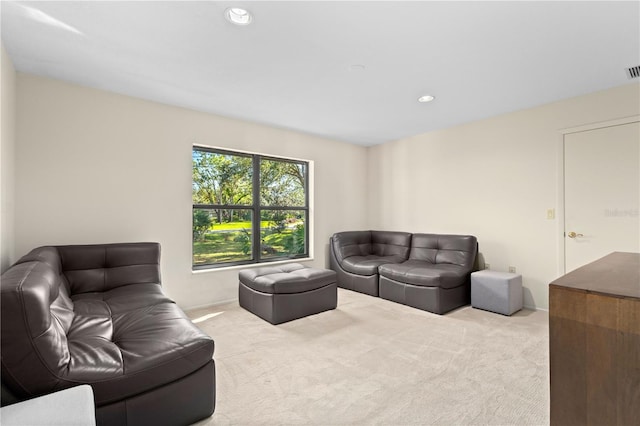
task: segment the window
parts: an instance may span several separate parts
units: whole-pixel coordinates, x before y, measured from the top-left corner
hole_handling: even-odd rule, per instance
[[[202,269],[304,257],[308,257],[309,202],[308,189],[308,162],[200,147],[194,147],[192,152],[193,246],[192,269]]]

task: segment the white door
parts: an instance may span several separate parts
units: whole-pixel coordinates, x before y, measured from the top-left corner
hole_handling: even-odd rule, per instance
[[[568,134],[564,134],[565,224],[565,271],[568,272],[615,251],[640,252],[640,223],[639,210],[640,188],[640,122],[625,124]]]

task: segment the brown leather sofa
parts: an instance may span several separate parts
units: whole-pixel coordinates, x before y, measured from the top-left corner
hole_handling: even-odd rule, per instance
[[[477,254],[477,239],[473,236],[463,235],[417,234],[383,231],[353,231],[336,233],[332,236],[330,242],[330,267],[337,272],[338,286],[372,295],[434,313],[442,314],[470,303],[470,274],[474,270]]]
[[[25,255],[1,276],[1,354],[2,384],[21,400],[81,384],[91,384],[95,397],[97,425],[178,425],[189,424],[212,415],[215,405],[215,368],[213,359],[214,341],[191,322],[179,307],[163,293],[160,280],[160,246],[156,243],[127,243],[121,244],[40,247]]]

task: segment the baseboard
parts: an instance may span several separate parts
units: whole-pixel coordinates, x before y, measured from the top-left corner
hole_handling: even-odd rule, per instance
[[[237,303],[238,302],[238,298],[232,298],[234,299],[229,299],[227,300],[210,303],[183,308],[182,308],[185,312],[200,309],[202,309],[214,307],[226,304],[235,302]]]
[[[525,305],[522,307],[524,308],[536,311],[541,311],[548,312],[548,308],[542,308],[533,306]]]

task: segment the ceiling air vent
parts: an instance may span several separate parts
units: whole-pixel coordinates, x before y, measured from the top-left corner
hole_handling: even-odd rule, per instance
[[[627,73],[629,78],[631,79],[640,77],[640,66],[635,66],[627,69]]]

